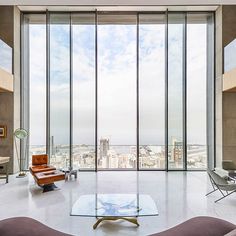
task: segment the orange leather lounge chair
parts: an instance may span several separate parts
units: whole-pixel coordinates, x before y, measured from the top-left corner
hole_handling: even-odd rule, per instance
[[[48,155],[46,154],[43,154],[39,155],[32,155],[32,165],[29,169],[31,173],[33,176],[37,173],[47,171],[56,170],[56,168],[54,166],[48,165]]]
[[[48,156],[47,154],[44,154],[40,155],[32,155],[32,165],[29,169],[35,180],[38,185],[43,188],[43,192],[51,191],[57,188],[54,182],[62,180],[66,179],[65,178],[65,173],[62,172],[57,170],[56,169],[54,166],[48,165]]]

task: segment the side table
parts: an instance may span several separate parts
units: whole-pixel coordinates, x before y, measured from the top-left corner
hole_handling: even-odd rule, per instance
[[[11,157],[0,157],[0,167],[7,169],[6,170],[6,175],[4,176],[0,176],[0,179],[6,179],[6,183],[8,183],[8,166],[10,158]]]
[[[74,176],[75,179],[77,179],[77,172],[79,171],[68,168],[63,168],[59,170],[65,173],[65,180],[67,180],[73,176]]]

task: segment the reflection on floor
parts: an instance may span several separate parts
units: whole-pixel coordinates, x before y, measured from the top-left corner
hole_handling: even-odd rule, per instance
[[[58,182],[57,184],[60,190],[41,194],[42,190],[35,185],[33,180],[29,174],[27,178],[18,179],[13,176],[10,177],[9,184],[5,184],[3,179],[0,183],[0,219],[16,216],[28,216],[38,220],[46,224],[51,227],[70,234],[87,236],[96,235],[146,235],[166,229],[194,216],[205,215],[218,217],[236,223],[236,193],[216,204],[213,201],[219,197],[219,193],[215,193],[205,198],[206,192],[211,189],[209,181],[205,172],[150,172],[144,171],[140,172],[130,171],[108,171],[99,173],[87,172],[80,172],[77,181],[73,180],[69,182]],[[140,227],[136,227],[125,222],[108,223],[104,223],[94,231],[92,227],[96,220],[95,218],[87,218],[70,216],[71,207],[78,197],[83,194],[100,193],[135,193],[138,191],[144,194],[149,194],[156,201],[159,212],[159,216],[151,217],[139,217]]]

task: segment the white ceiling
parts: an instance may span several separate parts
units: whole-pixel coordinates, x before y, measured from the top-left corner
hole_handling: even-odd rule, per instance
[[[232,5],[236,4],[236,0],[0,0],[0,5],[15,5],[19,6],[20,10],[25,11],[42,11],[47,9],[52,11],[55,10],[55,11],[59,10],[64,11],[95,10],[95,9],[103,11],[108,10],[127,11],[131,10],[138,11],[164,11],[168,8],[170,10],[193,10],[200,11],[214,10],[220,5]]]
[[[75,5],[73,6],[80,5],[160,5],[192,5],[211,5],[236,4],[236,0],[0,0],[0,5]]]
[[[160,5],[179,5],[215,5],[232,4],[236,4],[236,0],[0,0],[0,5],[75,5],[73,6],[80,5],[117,5]]]
[[[47,11],[45,10],[54,11],[96,11],[94,10],[103,11],[164,11],[168,8],[169,11],[215,11],[218,6],[213,5],[215,6],[18,6],[21,11]]]

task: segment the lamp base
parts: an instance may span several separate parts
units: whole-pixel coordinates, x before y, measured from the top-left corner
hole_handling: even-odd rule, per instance
[[[28,175],[24,172],[22,171],[15,177],[18,178],[23,178],[27,176]]]

